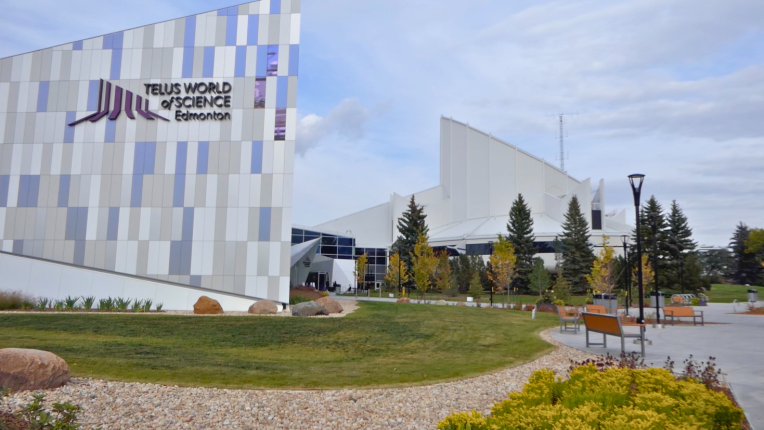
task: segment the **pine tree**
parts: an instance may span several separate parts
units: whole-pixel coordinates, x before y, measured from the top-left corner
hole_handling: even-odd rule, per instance
[[[565,221],[562,226],[563,230],[560,240],[562,247],[562,270],[574,293],[581,293],[586,291],[588,284],[586,278],[590,271],[595,257],[589,240],[590,236],[588,224],[581,210],[578,198],[574,195],[569,204],[567,213],[565,215]]]
[[[746,247],[746,242],[749,238],[750,234],[750,230],[742,221],[737,227],[729,245],[732,250],[732,255],[733,263],[732,267],[733,273],[732,275],[735,282],[739,284],[748,284],[753,285],[757,280],[759,272],[761,268],[756,260],[756,254],[749,251]]]
[[[668,231],[668,223],[661,205],[654,196],[651,196],[641,209],[639,222],[643,255],[648,255],[652,267],[654,260],[654,245],[657,245],[658,270],[656,274],[659,288],[664,288],[668,286],[670,282],[668,276],[669,272],[664,264],[669,258]],[[656,233],[655,240],[653,240],[652,227],[654,221],[656,228]],[[636,243],[636,230],[634,230],[633,239]]]
[[[416,204],[414,195],[412,195],[407,209],[398,220],[398,225],[399,235],[391,248],[391,252],[396,252],[400,254],[406,267],[406,271],[411,274],[412,272],[412,255],[416,244],[421,234],[428,238],[428,228],[426,224],[426,216],[423,212],[423,207]]]
[[[483,286],[481,283],[479,274],[476,272],[474,272],[470,281],[469,291],[469,295],[475,299],[475,300],[480,299],[483,291]]]
[[[491,269],[487,274],[495,294],[500,294],[508,290],[509,286],[516,274],[516,264],[517,260],[514,249],[511,243],[501,235],[498,235],[498,241],[495,245],[489,260]]]
[[[540,258],[535,258],[534,261],[533,269],[530,274],[529,278],[530,282],[530,287],[534,293],[538,291],[539,297],[542,297],[544,291],[548,289],[550,285],[550,278],[549,273],[544,266],[544,261]]]
[[[669,230],[666,237],[668,259],[664,264],[665,285],[675,290],[681,290],[682,284],[687,285],[687,252],[692,252],[696,249],[697,245],[692,239],[692,229],[689,227],[687,218],[675,200],[672,202],[670,212],[667,218],[667,222]],[[696,259],[692,260],[697,263]],[[694,281],[691,285],[695,285]]]
[[[536,253],[534,245],[535,237],[533,233],[533,221],[530,209],[523,198],[522,194],[518,194],[517,198],[513,203],[512,207],[509,214],[509,220],[507,226],[508,234],[507,238],[514,247],[517,260],[516,267],[517,273],[513,285],[525,293],[529,288],[529,275],[533,268],[533,258]]]

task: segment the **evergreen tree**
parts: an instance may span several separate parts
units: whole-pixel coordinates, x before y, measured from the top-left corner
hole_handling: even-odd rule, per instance
[[[416,204],[414,195],[412,194],[407,210],[403,212],[401,218],[398,219],[398,227],[399,235],[391,248],[391,252],[397,252],[401,257],[408,273],[413,273],[412,260],[412,255],[416,244],[420,235],[428,237],[428,228],[426,224],[426,216],[423,212],[423,207]],[[409,279],[409,286],[413,280]]]
[[[687,218],[675,200],[672,202],[670,211],[667,220],[669,231],[666,235],[666,251],[668,255],[668,259],[664,264],[664,268],[663,272],[666,277],[662,284],[674,290],[681,290],[681,284],[687,285],[687,252],[694,252],[697,246],[692,239],[692,229],[689,227]],[[696,265],[698,259],[691,259]],[[696,270],[693,266],[692,270]],[[693,285],[697,284],[693,281]]]
[[[732,268],[733,272],[732,277],[737,284],[747,284],[754,285],[757,280],[759,272],[761,268],[756,259],[756,254],[747,249],[746,242],[749,238],[750,234],[750,230],[742,221],[737,227],[729,245],[732,251],[732,257],[733,261]]]
[[[644,204],[640,212],[640,218],[639,222],[643,255],[647,255],[652,267],[654,260],[655,250],[654,245],[657,245],[658,270],[656,274],[659,289],[669,286],[668,271],[665,264],[669,257],[668,232],[668,223],[662,207],[655,197],[651,196],[649,200]],[[652,227],[654,221],[656,228],[656,233],[655,240],[653,240]],[[633,238],[636,243],[636,230],[634,229]]]
[[[475,300],[479,299],[482,295],[483,290],[483,286],[481,283],[479,274],[476,271],[472,276],[469,286],[469,295],[475,299]]]
[[[523,198],[522,194],[518,194],[518,198],[514,201],[509,214],[509,220],[507,226],[508,234],[507,238],[514,248],[517,259],[516,266],[517,273],[513,285],[523,292],[529,291],[529,276],[533,268],[533,258],[536,253],[534,245],[535,237],[533,233],[533,221],[530,209]]]
[[[551,282],[549,273],[544,266],[544,261],[540,258],[535,258],[533,268],[530,275],[530,287],[534,293],[538,292],[540,298],[543,294],[549,287]]]
[[[567,213],[565,215],[565,221],[562,226],[563,232],[560,238],[562,249],[562,266],[563,274],[569,283],[574,293],[582,293],[586,291],[588,284],[586,278],[590,271],[595,257],[589,240],[590,236],[588,224],[581,210],[577,197],[573,196],[569,204]]]

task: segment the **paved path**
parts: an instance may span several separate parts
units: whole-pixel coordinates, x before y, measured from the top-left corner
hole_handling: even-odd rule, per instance
[[[706,361],[710,355],[715,357],[719,368],[725,373],[728,381],[754,429],[764,430],[764,316],[733,315],[734,309],[732,304],[711,304],[706,307],[698,307],[694,309],[704,311],[706,322],[718,322],[724,324],[711,324],[704,326],[667,326],[663,329],[647,328],[647,338],[653,341],[653,346],[646,346],[645,364],[656,367],[662,367],[667,357],[671,357],[677,369],[681,367],[682,362],[691,355],[697,360]],[[577,334],[554,331],[553,338],[566,345],[589,352],[603,355],[607,352],[618,357],[620,353],[620,340],[609,336],[608,349],[596,346],[586,349],[584,330]],[[640,346],[627,342],[625,350],[639,352]],[[593,342],[601,342],[598,334],[591,334]],[[746,305],[738,305],[737,310],[742,311]],[[764,306],[764,302],[759,301],[757,306]]]

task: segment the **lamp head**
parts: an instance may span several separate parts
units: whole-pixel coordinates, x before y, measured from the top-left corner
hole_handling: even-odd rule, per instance
[[[634,198],[635,206],[639,206],[639,202],[641,190],[645,175],[643,174],[632,174],[628,176],[630,184],[632,188]]]

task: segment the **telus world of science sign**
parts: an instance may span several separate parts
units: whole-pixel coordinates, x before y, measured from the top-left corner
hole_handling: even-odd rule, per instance
[[[4,252],[74,265],[259,298],[288,302],[293,171],[300,16],[300,0],[259,1],[101,36],[7,58],[0,59],[0,243]]]

